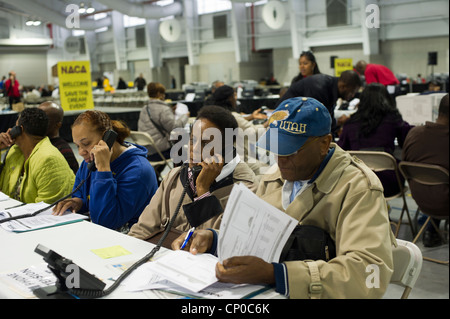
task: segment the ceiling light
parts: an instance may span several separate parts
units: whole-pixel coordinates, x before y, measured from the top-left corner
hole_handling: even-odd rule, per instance
[[[28,26],[37,26],[41,25],[42,22],[40,20],[33,18],[28,18],[25,23],[27,27]]]
[[[80,6],[78,10],[78,13],[82,14],[86,13],[85,3],[84,5],[84,3],[80,3]]]
[[[90,3],[86,10],[86,13],[91,14],[95,12],[95,9],[92,5],[92,3]]]

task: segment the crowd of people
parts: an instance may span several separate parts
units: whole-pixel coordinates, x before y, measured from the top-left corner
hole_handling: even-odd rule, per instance
[[[126,141],[131,131],[124,122],[111,120],[106,113],[92,110],[81,113],[72,125],[72,138],[83,161],[77,164],[69,145],[59,138],[58,131],[62,124],[63,111],[56,103],[46,102],[35,108],[26,108],[20,115],[15,126],[0,134],[0,149],[6,151],[0,174],[0,191],[25,203],[43,201],[49,204],[72,192],[72,196],[54,206],[53,215],[61,215],[68,211],[89,215],[90,221],[140,239],[154,242],[164,232],[176,209],[182,207],[170,230],[173,236],[167,246],[173,249],[180,249],[188,230],[195,226],[195,232],[184,249],[194,253],[216,253],[218,231],[233,184],[242,183],[263,200],[298,220],[298,229],[306,225],[314,226],[333,240],[335,249],[327,260],[306,260],[286,259],[272,264],[254,256],[232,257],[216,265],[216,277],[223,282],[272,285],[277,292],[291,298],[381,298],[385,292],[393,271],[392,247],[397,244],[391,228],[386,196],[398,191],[390,173],[375,173],[357,158],[349,155],[348,150],[375,149],[394,154],[396,147],[403,150],[402,158],[397,159],[440,165],[448,170],[448,94],[441,100],[438,121],[415,128],[403,119],[386,87],[397,84],[388,68],[359,61],[354,70],[345,71],[337,78],[322,73],[312,52],[303,52],[299,60],[299,73],[268,116],[259,109],[249,114],[237,113],[235,89],[221,81],[215,82],[212,91],[190,127],[186,144],[189,156],[169,170],[163,181],[159,183],[150,161],[160,160],[160,154],[169,159],[173,145],[170,134],[175,128],[185,128],[190,116],[188,112],[177,114],[175,109],[165,102],[165,87],[160,83],[147,83],[139,76],[135,84],[147,90],[149,101],[140,114],[137,130],[150,133],[156,144],[147,148]],[[258,148],[274,156],[275,164],[266,171],[260,169],[269,165],[251,158],[250,145],[242,152],[236,146],[237,134],[232,140],[225,138],[228,131],[254,131]],[[419,190],[429,210],[446,205],[448,211],[448,186],[443,189],[429,187]],[[360,99],[355,113],[343,121],[336,122],[334,112],[337,100],[351,101],[357,94]],[[366,266],[376,264],[380,279],[377,289],[366,284]],[[439,245],[435,232],[430,227],[424,237],[425,245]],[[105,136],[111,130],[118,135],[109,146]],[[12,75],[8,87],[19,85]],[[289,249],[303,249],[301,245]],[[253,124],[257,119],[264,124]]]
[[[8,77],[2,76],[0,80],[0,97],[3,95],[6,99],[6,106],[5,110],[8,111],[12,110],[13,104],[19,103],[25,100],[33,100],[41,98],[51,97],[55,99],[59,99],[59,87],[51,85],[24,85],[19,82],[16,72],[11,70],[8,74]],[[106,92],[111,93],[115,91],[115,89],[119,90],[124,90],[130,88],[129,84],[127,84],[123,78],[119,77],[116,88],[114,88],[109,78],[104,74],[102,77],[97,79],[95,89],[100,89]],[[142,73],[134,80],[132,87],[139,91],[143,91],[146,87],[147,83]]]

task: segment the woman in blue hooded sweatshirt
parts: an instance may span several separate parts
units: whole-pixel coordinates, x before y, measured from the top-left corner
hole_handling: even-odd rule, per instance
[[[79,190],[74,193],[72,198],[66,199],[55,206],[53,214],[58,215],[68,210],[79,213],[89,213],[92,222],[108,228],[125,232],[137,221],[141,213],[148,204],[158,187],[156,176],[153,168],[147,160],[147,148],[123,141],[131,134],[129,128],[120,121],[111,121],[108,115],[103,112],[89,110],[79,115],[72,126],[72,132],[73,142],[77,145],[79,154],[84,159],[76,175],[74,190],[85,178],[86,180]],[[108,130],[114,130],[118,135],[110,151],[107,143],[101,139]],[[89,175],[89,164],[92,160],[96,166]]]

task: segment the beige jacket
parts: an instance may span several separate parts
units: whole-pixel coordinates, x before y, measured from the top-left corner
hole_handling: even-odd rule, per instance
[[[165,228],[174,214],[181,195],[183,191],[183,186],[180,180],[180,166],[171,170],[163,181],[153,197],[149,205],[145,208],[136,224],[134,224],[128,234],[139,239],[147,240],[160,230]],[[234,183],[241,182],[251,190],[255,192],[258,186],[256,177],[246,163],[240,162],[236,167],[233,173],[233,179]],[[210,195],[216,197],[220,202],[223,209],[226,204],[233,185],[233,184],[214,190]],[[181,231],[187,231],[191,228],[181,206],[180,211],[172,227]],[[222,218],[222,214],[214,217],[201,225],[198,229],[213,228],[218,229]],[[189,204],[193,202],[187,194],[184,198],[182,206]]]
[[[309,263],[305,261],[296,261],[286,262],[289,292],[290,298],[379,298],[383,296],[388,285],[393,271],[392,246],[397,244],[391,231],[387,207],[381,183],[375,174],[359,160],[351,156],[333,143],[335,152],[322,172],[315,181],[288,206],[285,212],[289,215],[298,220],[300,224],[317,226],[328,232],[336,243],[336,257],[328,262],[320,261]],[[262,177],[257,193],[262,199],[284,211],[281,202],[283,181],[277,168],[276,172]],[[312,283],[318,283],[312,288],[319,288],[316,295],[310,288]],[[318,278],[312,278],[313,271],[318,271]],[[379,270],[379,277],[374,273],[373,269]]]

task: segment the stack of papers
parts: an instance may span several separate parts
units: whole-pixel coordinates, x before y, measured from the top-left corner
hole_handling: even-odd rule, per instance
[[[249,298],[270,288],[262,285],[240,285],[220,283],[215,276],[215,266],[218,262],[218,258],[209,254],[203,254],[193,255],[185,251],[171,251],[166,253],[161,257],[152,262],[148,262],[137,269],[128,277],[123,282],[126,291],[135,292],[146,290],[161,290],[175,294],[195,298],[220,299],[236,299]]]
[[[185,251],[168,251],[152,262],[147,263],[141,266],[124,281],[125,289],[129,291],[140,291],[150,289],[160,289],[193,297],[204,298],[224,298],[233,299],[250,297],[269,288],[262,285],[238,285],[219,283],[215,275],[216,264],[228,258],[235,256],[256,256],[268,262],[278,262],[283,248],[298,221],[263,201],[242,184],[238,184],[233,187],[226,207],[221,224],[218,243],[218,257],[208,254],[193,255]]]
[[[82,215],[73,213],[68,211],[63,216],[52,216],[52,209],[48,209],[35,216],[10,221],[0,224],[3,229],[13,232],[24,232],[61,225],[76,222],[87,219],[89,217]],[[50,205],[43,202],[35,203],[23,205],[3,211],[0,211],[0,220],[11,217],[27,214],[31,214],[39,210],[49,206]]]

